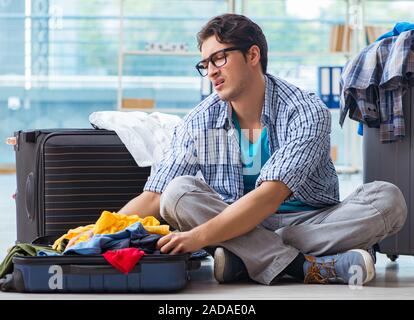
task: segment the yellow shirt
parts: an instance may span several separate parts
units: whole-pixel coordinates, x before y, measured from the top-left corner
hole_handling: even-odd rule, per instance
[[[112,234],[123,230],[129,226],[137,222],[141,222],[144,228],[150,233],[164,235],[170,234],[169,225],[160,225],[160,222],[154,216],[148,216],[144,218],[141,218],[137,215],[131,215],[129,216],[107,211],[103,211],[100,217],[95,224],[84,226],[69,230],[67,233],[55,241],[53,245],[53,249],[62,251],[62,241],[65,239],[70,240],[73,238],[86,231],[93,230],[93,235],[102,234]],[[78,238],[74,244],[85,241],[90,239],[87,235],[85,235]]]

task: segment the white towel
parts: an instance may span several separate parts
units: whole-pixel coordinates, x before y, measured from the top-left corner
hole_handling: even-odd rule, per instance
[[[149,113],[138,111],[127,112],[115,111],[102,111],[98,112],[94,112],[88,117],[91,124],[100,129],[112,130],[116,132],[119,137],[133,157],[137,164],[142,167],[147,166],[152,166],[152,171],[154,171],[157,165],[161,160],[164,154],[169,148],[174,128],[182,119],[178,116],[157,112]]]

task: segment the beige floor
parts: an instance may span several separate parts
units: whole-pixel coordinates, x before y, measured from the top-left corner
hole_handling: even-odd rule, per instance
[[[9,299],[40,299],[44,300],[61,299],[120,299],[124,300],[135,299],[141,300],[145,299],[154,300],[162,299],[207,300],[227,300],[284,299],[398,299],[414,299],[414,257],[408,256],[401,256],[396,262],[392,262],[383,255],[379,253],[376,266],[377,272],[376,278],[366,286],[361,289],[352,289],[346,285],[306,285],[289,281],[285,281],[273,286],[265,286],[252,283],[246,283],[226,285],[220,285],[214,280],[212,272],[212,259],[204,261],[201,269],[190,273],[191,279],[186,288],[176,293],[170,294],[34,294],[6,293],[0,292],[0,300]],[[15,209],[11,196],[15,188],[15,175],[0,176],[0,260],[6,255],[6,248],[13,244],[15,237]],[[340,176],[341,195],[342,199],[358,186],[362,178],[358,176]]]
[[[281,283],[271,286],[265,286],[252,283],[245,283],[220,285],[214,279],[212,272],[212,259],[203,262],[201,269],[190,273],[191,279],[186,288],[176,293],[168,294],[40,294],[0,293],[0,300],[7,299],[20,299],[25,300],[34,299],[45,300],[58,299],[67,300],[112,299],[129,300],[133,299],[142,300],[167,300],[171,299],[178,300],[254,300],[258,299],[265,300],[270,299],[274,300],[293,299],[338,299],[342,300],[355,299],[371,299],[375,300],[386,299],[394,299],[398,300],[409,299],[414,299],[414,257],[401,256],[396,262],[392,262],[380,254],[376,265],[377,273],[376,278],[367,285],[359,289],[352,289],[347,285],[307,285],[293,282],[289,279],[284,279]]]

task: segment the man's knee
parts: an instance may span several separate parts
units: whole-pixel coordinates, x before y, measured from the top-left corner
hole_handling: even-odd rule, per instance
[[[407,207],[405,199],[400,189],[395,185],[391,183],[382,181],[376,181],[374,186],[378,189],[376,196],[375,203],[372,205],[376,206],[379,211],[383,213],[386,221],[389,234],[397,233],[403,226],[406,220],[407,216]]]
[[[177,177],[170,181],[164,191],[161,195],[160,200],[160,214],[163,219],[170,223],[171,219],[175,217],[176,211],[176,207],[179,200],[188,192],[194,190],[194,179],[197,179],[193,176],[186,175]]]

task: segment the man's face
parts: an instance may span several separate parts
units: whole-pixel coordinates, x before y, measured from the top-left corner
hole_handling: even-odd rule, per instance
[[[222,100],[231,101],[235,101],[242,93],[246,87],[249,77],[249,69],[243,53],[239,50],[236,50],[223,53],[220,53],[217,59],[223,58],[224,53],[226,56],[226,62],[223,66],[219,67],[214,66],[212,62],[208,63],[208,77],[212,83],[215,90]],[[203,60],[209,58],[214,53],[223,49],[234,47],[232,44],[225,44],[218,42],[214,35],[203,42],[201,49],[201,55]]]

